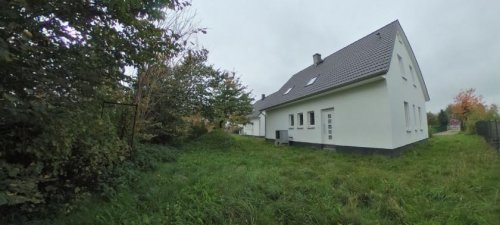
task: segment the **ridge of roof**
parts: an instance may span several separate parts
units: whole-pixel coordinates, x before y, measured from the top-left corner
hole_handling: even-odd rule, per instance
[[[388,71],[394,46],[397,29],[401,29],[398,19],[388,24],[329,55],[323,59],[322,63],[317,65],[313,64],[292,75],[290,79],[277,91],[267,97],[257,105],[253,104],[256,110],[263,110],[317,94],[337,88],[382,74]],[[317,76],[316,81],[310,85],[306,85],[309,80]],[[283,94],[288,88],[293,88],[287,94]]]

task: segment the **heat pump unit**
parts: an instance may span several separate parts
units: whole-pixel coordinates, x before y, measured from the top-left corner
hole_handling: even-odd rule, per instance
[[[288,144],[289,142],[288,130],[276,130],[275,143],[276,144]]]

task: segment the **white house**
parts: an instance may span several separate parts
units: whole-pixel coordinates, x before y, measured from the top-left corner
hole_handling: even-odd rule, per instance
[[[255,111],[260,113],[258,117],[254,117],[252,134],[255,135],[255,125],[259,124],[258,135],[272,140],[276,139],[276,131],[282,130],[287,131],[290,143],[315,145],[319,147],[333,147],[339,150],[356,151],[384,151],[397,149],[428,138],[428,132],[425,102],[429,101],[429,95],[418,63],[407,38],[399,22],[395,21],[322,59],[320,54],[313,55],[313,64],[295,74],[276,92],[260,100],[254,105]],[[264,133],[260,132],[265,125]]]
[[[265,95],[262,95],[262,99],[256,102],[253,106],[254,108],[252,114],[249,115],[249,123],[246,124],[242,127],[241,134],[261,137],[265,137],[265,111],[261,111],[259,110],[263,99],[265,98]]]

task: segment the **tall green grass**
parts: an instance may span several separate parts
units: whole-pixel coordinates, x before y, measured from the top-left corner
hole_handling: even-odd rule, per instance
[[[144,174],[132,187],[124,189],[108,201],[91,198],[80,204],[79,209],[67,215],[62,215],[32,224],[333,224],[498,224],[500,220],[500,156],[479,137],[464,135],[434,137],[428,143],[419,145],[400,157],[370,156],[338,154],[330,151],[271,145],[262,140],[248,137],[230,136],[215,132],[186,147],[176,161],[163,164],[156,172]]]

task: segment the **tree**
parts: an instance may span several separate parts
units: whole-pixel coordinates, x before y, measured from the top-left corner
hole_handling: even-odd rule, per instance
[[[125,67],[130,66],[138,68],[153,64],[156,56],[161,53],[173,54],[181,48],[176,32],[158,25],[167,12],[181,10],[189,4],[179,0],[151,0],[147,1],[125,0],[91,1],[58,1],[54,0],[38,1],[28,0],[24,1],[0,0],[0,135],[0,203],[0,207],[42,203],[50,197],[63,200],[74,194],[76,187],[94,188],[99,175],[119,162],[128,148],[117,138],[115,125],[99,113],[101,100],[120,101],[128,100],[132,77],[125,74]]]
[[[432,113],[433,112],[428,112],[427,115],[427,120],[428,120],[427,122],[429,126],[434,127],[438,126],[438,120],[436,114]]]
[[[188,135],[188,131],[190,124],[187,124],[186,118],[195,115],[201,115],[206,110],[211,110],[208,106],[208,102],[211,95],[208,85],[212,79],[217,76],[217,71],[211,66],[205,64],[207,57],[208,51],[204,50],[192,51],[184,57],[180,64],[176,65],[156,65],[164,68],[152,77],[153,85],[149,85],[144,94],[143,106],[144,115],[141,119],[143,123],[142,129],[146,139],[151,139],[155,142],[170,143]]]
[[[441,130],[443,131],[446,130],[449,122],[449,118],[447,114],[444,110],[440,110],[439,114],[438,115],[438,121],[440,129]]]
[[[494,120],[499,120],[500,118],[499,110],[497,105],[495,104],[491,104],[488,108],[486,113],[487,115],[487,119]]]
[[[477,96],[475,93],[475,89],[470,89],[461,91],[454,99],[454,103],[452,104],[451,109],[453,113],[456,117],[462,121],[462,129],[464,129],[469,118],[471,114],[475,111],[478,113],[480,113],[476,111],[480,111],[484,110],[484,106],[482,100],[482,96]]]
[[[206,116],[213,122],[217,124],[219,128],[224,128],[225,122],[236,123],[242,123],[246,122],[246,116],[251,113],[252,109],[251,101],[253,100],[250,96],[251,93],[246,90],[246,86],[242,85],[240,80],[234,72],[224,72],[218,71],[217,76],[211,82],[212,97],[209,101],[209,105],[206,109]]]

